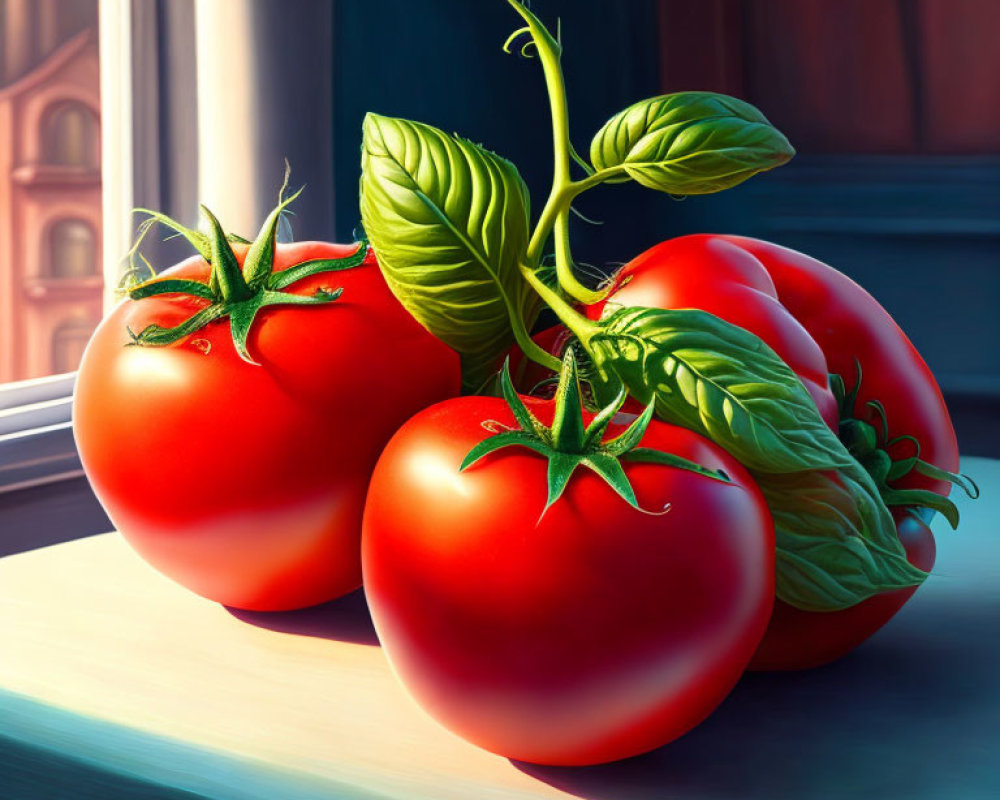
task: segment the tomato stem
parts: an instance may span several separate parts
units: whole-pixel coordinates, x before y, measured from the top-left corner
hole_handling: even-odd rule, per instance
[[[580,192],[596,184],[590,180],[594,171],[576,152],[570,141],[565,81],[561,65],[562,46],[533,13],[517,0],[509,0],[510,5],[525,19],[527,26],[515,32],[514,36],[526,31],[530,33],[542,67],[550,104],[553,140],[553,176],[550,192],[529,242],[527,253],[528,264],[536,270],[539,266],[543,249],[551,233],[555,230],[555,258],[557,279],[561,289],[574,300],[588,305],[599,301],[606,293],[587,288],[575,277],[569,238],[569,217],[571,203]],[[589,174],[588,179],[578,182],[572,180],[570,172],[571,159],[581,164]],[[510,38],[504,48],[509,48]]]

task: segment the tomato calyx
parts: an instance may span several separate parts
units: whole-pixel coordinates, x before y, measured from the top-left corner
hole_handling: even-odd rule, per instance
[[[653,463],[688,470],[721,482],[731,482],[723,471],[712,470],[675,454],[638,446],[653,416],[654,408],[652,403],[615,438],[602,442],[607,428],[626,400],[627,392],[623,385],[611,403],[599,409],[588,426],[584,424],[581,391],[576,359],[571,345],[564,354],[554,401],[554,415],[551,427],[545,425],[527,407],[514,389],[509,372],[509,360],[504,362],[500,381],[503,395],[520,428],[504,430],[480,442],[467,453],[459,469],[466,470],[488,454],[507,447],[518,446],[530,449],[548,459],[548,497],[542,516],[559,499],[576,469],[581,466],[591,469],[634,508],[645,513],[666,513],[670,504],[657,512],[650,512],[640,507],[630,482],[621,464],[623,458],[632,462]]]
[[[301,189],[288,197],[284,196],[288,181],[287,169],[280,193],[278,205],[272,210],[254,242],[224,232],[217,218],[206,206],[200,206],[208,232],[194,231],[161,214],[139,209],[150,216],[141,227],[133,255],[152,224],[163,224],[186,238],[212,268],[207,282],[187,279],[155,278],[136,283],[134,277],[137,271],[134,266],[126,275],[122,287],[132,301],[163,294],[179,294],[210,300],[209,304],[176,326],[168,327],[152,324],[137,333],[128,328],[131,346],[165,346],[184,338],[213,322],[228,317],[234,346],[241,359],[253,365],[258,365],[247,349],[248,337],[259,310],[274,305],[322,305],[335,301],[342,294],[342,289],[321,288],[311,295],[302,295],[284,291],[287,287],[305,278],[322,273],[354,268],[362,264],[367,254],[367,242],[361,241],[354,253],[342,259],[314,259],[301,262],[278,272],[274,271],[277,227],[283,212],[301,193]],[[233,248],[233,243],[249,246],[241,268]]]
[[[839,437],[849,451],[872,477],[886,506],[903,506],[929,509],[941,513],[955,530],[959,523],[959,511],[951,500],[932,491],[921,489],[898,489],[889,484],[914,472],[929,478],[948,482],[961,488],[971,499],[979,497],[979,488],[971,478],[944,470],[920,459],[921,446],[915,436],[903,434],[889,439],[889,424],[884,405],[879,400],[870,400],[866,404],[876,415],[879,426],[853,416],[862,378],[862,369],[859,361],[855,358],[856,381],[849,391],[842,376],[835,374],[829,376],[832,390],[840,411]],[[914,453],[906,457],[893,459],[888,450],[902,442],[911,443]]]

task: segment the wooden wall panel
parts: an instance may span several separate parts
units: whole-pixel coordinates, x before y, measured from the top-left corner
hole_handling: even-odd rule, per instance
[[[1000,152],[1000,17],[1000,3],[995,0],[919,0],[918,12],[923,69],[923,121],[925,149],[930,152],[983,154]]]
[[[744,24],[743,3],[739,0],[703,0],[699,2],[661,0],[658,11],[661,45],[661,83],[664,92],[699,90],[714,91],[744,97]]]
[[[912,94],[907,69],[897,0],[761,0],[746,5],[747,88],[749,97],[800,149],[811,152],[904,152],[913,150],[915,138]]]

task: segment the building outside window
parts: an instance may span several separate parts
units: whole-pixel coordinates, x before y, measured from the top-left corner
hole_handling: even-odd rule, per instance
[[[38,0],[0,0],[0,191],[0,384],[75,370],[82,350],[76,343],[85,339],[101,317],[103,282],[100,268],[101,254],[100,93],[97,32],[97,0]]]

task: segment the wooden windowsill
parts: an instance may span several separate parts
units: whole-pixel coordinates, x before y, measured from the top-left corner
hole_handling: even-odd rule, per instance
[[[1000,616],[1000,539],[995,534],[1000,461],[969,459],[962,468],[980,482],[986,500],[958,500],[964,521],[958,534],[935,522],[940,551],[934,574],[892,622],[856,652],[831,667],[793,675],[748,675],[713,716],[686,737],[649,755],[616,764],[577,770],[520,765],[477,749],[445,731],[415,706],[395,679],[377,643],[360,594],[315,609],[277,614],[233,612],[181,589],[142,562],[116,533],[0,558],[0,737],[46,750],[56,771],[60,758],[82,760],[119,774],[213,798],[398,798],[408,800],[583,797],[604,800],[669,797],[690,800],[767,800],[883,796],[888,785],[914,800],[988,795],[1000,782],[995,750],[1000,738],[1000,686],[995,677],[1000,648],[995,632]]]

